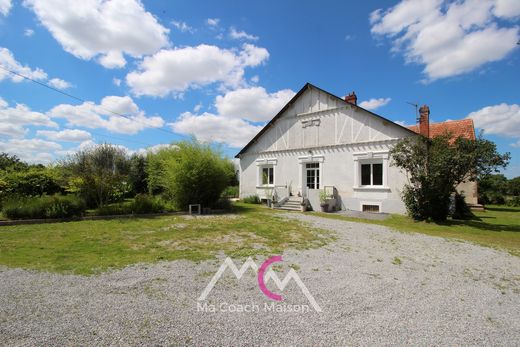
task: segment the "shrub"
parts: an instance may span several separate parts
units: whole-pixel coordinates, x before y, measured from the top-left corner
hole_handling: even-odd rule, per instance
[[[160,198],[148,195],[149,194],[138,194],[133,201],[116,203],[111,204],[100,207],[95,210],[95,214],[100,216],[117,215],[137,214],[158,213],[163,212],[166,208],[165,204]]]
[[[250,204],[260,204],[261,202],[260,197],[259,199],[258,195],[253,195],[245,197],[242,200],[242,202]]]
[[[239,193],[239,187],[237,186],[228,186],[224,191],[222,194],[222,197],[230,198],[234,198],[238,197]]]
[[[489,192],[481,193],[479,199],[479,203],[486,205],[487,204],[503,205],[506,201],[505,197],[502,193],[494,191],[487,191]]]
[[[218,210],[225,210],[229,211],[233,209],[233,208],[232,204],[230,200],[226,198],[221,198],[211,207]]]
[[[199,143],[195,141],[184,141],[173,146],[148,155],[148,180],[151,191],[164,191],[166,196],[172,201],[177,209],[186,210],[189,204],[200,204],[204,207],[211,207],[217,202],[225,188],[229,185],[232,176],[235,175],[232,164],[229,159],[224,158],[220,152],[209,145]]]
[[[84,201],[75,196],[67,196],[55,195],[53,196],[46,196],[30,198],[12,199],[5,203],[3,209],[3,214],[10,219],[34,219],[57,218],[68,218],[81,216],[84,212],[86,208]]]
[[[467,204],[465,200],[465,198],[463,194],[456,193],[454,199],[454,209],[452,214],[452,218],[457,219],[470,219],[473,217],[473,213],[472,213],[470,208]]]
[[[508,207],[509,206],[514,207],[520,207],[520,196],[516,196],[507,202]]]

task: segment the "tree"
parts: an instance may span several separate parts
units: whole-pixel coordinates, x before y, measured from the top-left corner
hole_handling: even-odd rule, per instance
[[[501,174],[491,174],[481,177],[478,181],[478,185],[479,201],[484,204],[505,204],[505,195],[507,194],[509,186],[507,178]]]
[[[128,175],[130,165],[125,150],[119,147],[105,143],[105,144],[94,146],[78,152],[65,161],[63,168],[68,174],[68,191],[79,194],[83,198],[84,198],[88,205],[100,207],[109,202],[119,200],[129,190]]]
[[[146,193],[148,189],[147,182],[147,173],[146,169],[147,163],[146,156],[138,154],[134,154],[130,157],[129,180],[129,184],[131,185],[132,193],[135,194],[139,194]]]
[[[178,143],[176,147],[163,149],[156,153],[149,154],[148,177],[151,190],[163,190],[168,197],[172,199],[178,209],[187,209],[189,204],[201,204],[205,206],[214,206],[234,174],[233,166],[228,159],[223,158],[220,152],[209,145],[192,140]]]
[[[508,194],[515,196],[520,196],[520,176],[519,176],[508,181]]]
[[[0,152],[0,171],[17,170],[22,170],[28,167],[28,165],[20,160],[17,156],[2,152],[1,154]]]
[[[408,172],[409,184],[405,185],[402,193],[409,215],[416,220],[432,219],[438,221],[445,220],[449,214],[450,198],[455,191],[457,185],[464,181],[473,181],[507,166],[510,157],[509,153],[499,154],[496,150],[496,145],[492,142],[483,138],[482,132],[475,141],[459,137],[454,139],[451,134],[447,133],[430,139],[420,136],[410,137],[401,141],[391,150],[392,164]]]

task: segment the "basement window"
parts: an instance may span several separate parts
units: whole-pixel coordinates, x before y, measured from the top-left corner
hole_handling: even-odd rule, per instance
[[[363,204],[362,207],[362,211],[365,212],[379,213],[380,211],[380,209],[379,205],[375,205]]]

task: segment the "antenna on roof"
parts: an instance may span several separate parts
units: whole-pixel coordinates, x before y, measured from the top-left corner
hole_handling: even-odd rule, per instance
[[[405,102],[408,104],[415,107],[416,122],[420,121],[419,120],[418,107],[418,103],[409,102]]]

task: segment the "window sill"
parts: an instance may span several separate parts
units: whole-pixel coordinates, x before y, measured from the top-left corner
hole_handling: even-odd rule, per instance
[[[257,189],[270,189],[275,188],[275,185],[262,185],[260,186],[256,186]]]
[[[352,188],[356,191],[378,191],[387,192],[391,191],[390,187],[382,186],[355,186]]]

